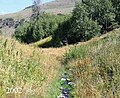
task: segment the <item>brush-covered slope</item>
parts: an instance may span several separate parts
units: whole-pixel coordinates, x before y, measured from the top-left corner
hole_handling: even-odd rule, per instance
[[[66,53],[65,58],[65,65],[66,69],[70,76],[70,77],[75,84],[75,86],[73,92],[70,92],[73,94],[74,98],[120,98],[120,29],[117,29],[110,32],[109,33],[97,38],[93,38],[93,39],[89,41],[84,43],[79,43],[81,44],[80,46],[76,45],[76,46],[70,49],[68,53]]]

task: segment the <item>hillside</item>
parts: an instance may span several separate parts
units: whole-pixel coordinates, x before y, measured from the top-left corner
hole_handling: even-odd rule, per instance
[[[43,11],[47,12],[48,13],[57,14],[61,13],[62,14],[67,14],[73,11],[71,10],[73,9],[75,5],[75,1],[77,0],[55,0],[55,1],[48,3],[44,4],[42,7]]]
[[[100,98],[101,94],[102,87],[105,85],[101,84],[102,83],[108,83],[106,82],[100,82],[104,80],[97,81],[100,83],[92,85],[93,82],[91,82],[93,78],[91,78],[92,75],[96,75],[98,69],[99,71],[99,67],[97,67],[98,63],[97,64],[96,60],[99,60],[99,56],[103,61],[98,62],[100,63],[98,64],[107,64],[115,68],[115,70],[119,69],[119,59],[120,53],[118,52],[120,47],[119,46],[119,38],[120,34],[119,33],[120,29],[116,29],[107,34],[92,39],[86,42],[80,42],[79,44],[67,46],[59,48],[35,48],[30,45],[19,44],[19,43],[12,39],[9,39],[4,37],[0,37],[0,60],[1,64],[0,73],[0,83],[1,87],[0,92],[0,96],[4,97],[5,96],[8,96],[8,98],[11,96],[13,97],[15,93],[9,93],[6,95],[6,93],[5,89],[9,88],[22,87],[22,90],[26,92],[27,93],[22,93],[21,95],[16,93],[15,96],[28,96],[31,98],[31,96],[43,98],[56,98],[59,94],[60,93],[59,89],[60,85],[59,82],[62,72],[64,72],[64,66],[60,66],[65,64],[65,67],[67,62],[67,70],[68,74],[71,73],[70,75],[71,77],[73,82],[77,85],[74,89],[74,96],[78,96],[76,98],[83,96],[82,98]],[[111,92],[111,91],[107,93],[108,98],[113,98],[110,96],[113,96]],[[78,88],[82,86],[82,84],[80,83],[87,83],[85,88]],[[120,79],[119,75],[115,74],[118,76],[115,76],[118,81]],[[120,91],[116,88],[117,90],[116,94],[119,96]],[[95,63],[97,69],[94,69],[94,67],[92,67]],[[83,65],[89,69],[84,69]],[[81,93],[77,94],[80,89]],[[68,68],[72,69],[73,70],[68,70]],[[97,76],[93,77],[97,79]],[[91,61],[94,57],[95,59]],[[65,63],[60,63],[64,61]],[[79,80],[83,79],[81,82]],[[116,69],[114,66],[115,63]],[[67,55],[65,54],[67,51]],[[82,74],[81,72],[80,70],[82,70]],[[89,93],[88,95],[88,91],[89,89]],[[98,55],[96,54],[101,53]],[[116,84],[113,85],[116,86]],[[105,89],[107,89],[106,86]],[[64,59],[63,57],[64,54]],[[109,60],[111,59],[112,61]],[[111,61],[109,62],[106,61]],[[73,73],[70,72],[75,72]],[[100,86],[101,88],[98,87]],[[91,88],[88,87],[93,87]]]
[[[65,63],[60,63],[67,60],[67,68],[72,68],[72,73],[69,75],[75,75],[71,77],[72,81],[76,84],[81,86],[76,86],[73,91],[74,91],[74,96],[78,96],[76,98],[83,96],[85,96],[81,98],[97,98],[95,97],[100,98],[102,88],[99,88],[100,85],[103,86],[103,84],[101,84],[103,80],[99,80],[99,84],[95,84],[92,82],[90,82],[90,85],[86,84],[85,89],[79,87],[83,86],[78,83],[80,82],[73,79],[84,79],[82,83],[86,83],[89,81],[94,81],[95,80],[91,78],[92,74],[97,73],[98,68],[96,60],[100,60],[99,59],[98,57],[99,57],[103,60],[107,57],[109,62],[104,61],[106,65],[107,64],[110,66],[114,65],[115,70],[119,70],[116,68],[120,68],[119,63],[119,41],[120,41],[119,37],[119,33],[120,29],[117,29],[113,31],[100,37],[98,37],[94,38],[89,41],[85,42],[80,42],[79,44],[67,46],[59,48],[35,48],[30,45],[31,46],[28,45],[20,44],[14,40],[2,37],[0,37],[0,60],[1,64],[0,73],[0,83],[1,87],[0,92],[0,96],[2,96],[2,98],[6,98],[3,96],[8,96],[6,97],[8,98],[11,96],[13,98],[14,94],[15,93],[9,93],[6,95],[6,91],[4,90],[8,87],[9,88],[22,87],[22,90],[27,92],[25,93],[20,94],[22,95],[16,93],[15,96],[28,96],[32,98],[33,95],[35,98],[39,96],[41,98],[55,98],[59,95],[60,91],[59,92],[60,83],[58,82],[61,76],[64,72],[64,66],[60,66],[64,64],[66,65]],[[119,84],[120,75],[118,72],[115,77]],[[113,98],[112,95],[113,96],[111,92],[108,92],[107,96],[109,96],[109,97],[106,98]],[[120,95],[120,93],[119,88],[116,93],[114,93]],[[97,69],[94,69],[93,65],[91,64],[95,64]],[[92,61],[91,60],[93,57],[97,59]],[[78,68],[83,71],[82,72],[77,70]],[[80,89],[81,93],[77,94]],[[86,66],[85,69],[82,65]],[[69,70],[66,70],[68,73],[69,74]],[[64,55],[66,53],[67,51],[67,55]],[[86,78],[86,74],[87,76],[89,78]],[[89,94],[87,93],[88,91],[89,89]],[[101,54],[97,55],[97,53]],[[99,64],[102,64],[102,60],[101,63]],[[112,59],[112,61],[109,60]],[[116,86],[116,84],[113,85]],[[101,89],[100,91],[98,90]],[[17,98],[19,97],[14,97]]]
[[[32,6],[28,6],[30,7],[27,7],[24,9],[18,12],[9,14],[1,15],[0,16],[0,30],[3,31],[5,36],[11,37],[11,36],[14,32],[15,29],[17,25],[21,24],[22,19],[23,20],[25,21],[29,21],[29,20],[32,14]],[[66,14],[71,13],[73,9],[75,4],[75,0],[57,0],[50,2],[46,3],[41,6],[41,12],[45,12],[53,14]]]
[[[42,11],[44,11],[50,13],[57,14],[62,13],[60,14],[70,13],[72,10],[75,4],[75,1],[77,0],[57,0],[50,2],[46,3],[41,6]],[[9,14],[1,15],[0,14],[0,19],[3,18],[1,19],[10,18],[14,18],[15,20],[19,20],[24,18],[25,19],[30,17],[32,12],[32,9],[31,8],[32,6],[29,7],[27,7],[19,12]]]
[[[6,37],[0,33],[0,98],[120,98],[120,24],[120,17],[119,13],[120,3],[114,0],[96,0],[85,2],[83,1],[76,4],[72,14],[67,14],[63,11],[69,13],[73,10],[68,9],[73,7],[75,0],[56,0],[42,5],[42,12],[45,11],[48,13],[43,13],[35,19],[29,21],[31,14],[30,9],[31,11],[32,6],[27,7],[23,10],[26,14],[23,15],[23,19],[22,17],[22,10],[21,13],[18,12],[19,17],[13,15],[13,17],[7,17],[7,14],[4,19],[0,19],[0,27]],[[11,39],[10,37],[13,33],[16,28],[16,31]],[[35,14],[39,15],[38,10]],[[29,17],[27,11],[29,11]],[[64,13],[65,15],[61,15]],[[64,9],[64,11],[61,10]]]
[[[71,93],[73,96],[73,98],[115,98],[119,98],[120,96],[120,54],[120,32],[119,34],[120,29],[115,29],[117,30],[114,30],[100,37],[94,38],[93,39],[88,41],[88,42],[81,43],[80,45],[77,45],[69,50],[69,52],[65,54],[64,61],[65,64],[64,65],[69,76],[73,83],[75,83],[75,86]]]

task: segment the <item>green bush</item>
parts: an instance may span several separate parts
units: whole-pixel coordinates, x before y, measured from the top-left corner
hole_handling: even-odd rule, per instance
[[[71,43],[75,43],[81,41],[85,41],[90,39],[94,37],[95,36],[100,35],[101,26],[98,25],[97,21],[93,21],[92,18],[89,17],[89,14],[88,9],[84,4],[78,3],[77,3],[74,10],[73,9],[72,17],[68,18],[69,19],[64,22],[62,23],[64,24],[59,25],[58,29],[55,31],[55,35],[54,35],[53,39],[57,39],[58,43],[58,44],[62,44],[60,43],[64,44],[65,39],[67,42],[71,44]]]
[[[53,35],[55,30],[57,29],[58,25],[64,21],[67,17],[67,14],[66,16],[62,15],[52,15],[44,13],[42,13],[37,19],[33,20],[29,21],[31,22],[26,22],[22,25],[19,26],[16,30],[14,36],[15,38],[22,42],[28,43],[35,42],[39,40],[47,37]]]
[[[80,2],[76,2],[76,4],[72,14],[72,15],[73,16],[66,21],[62,23],[64,24],[59,25],[58,29],[55,32],[54,38],[56,42],[56,38],[57,40],[57,44],[62,45],[64,44],[64,41],[71,44],[71,43],[75,43],[81,41],[85,41],[90,39],[94,37],[94,36],[98,36],[109,31],[114,29],[118,27],[119,19],[119,1],[109,0],[83,0]]]
[[[114,12],[116,16],[115,18],[116,22],[118,22],[120,25],[120,4],[119,0],[111,0],[112,4],[113,2]]]
[[[15,33],[14,35],[16,38],[17,39],[23,42],[28,43],[35,42],[41,39],[45,38],[49,36],[52,36],[53,39],[51,43],[52,43],[52,46],[61,46],[66,44],[67,43],[69,44],[78,42],[82,41],[86,41],[96,36],[98,36],[109,31],[114,29],[118,27],[118,24],[120,24],[119,14],[120,12],[120,5],[118,0],[83,0],[80,2],[76,2],[75,8],[73,9],[72,16],[70,15],[65,15],[57,14],[59,15],[54,15],[43,13],[36,19],[22,25],[17,28]]]
[[[25,22],[24,24],[17,27],[17,29],[16,29],[14,34],[13,37],[15,37],[18,41],[23,42],[25,41],[26,37],[26,32],[28,32],[28,28],[30,28],[30,26],[29,22]]]
[[[114,8],[112,3],[111,0],[90,0],[89,2],[85,3],[84,4],[85,7],[87,7],[90,19],[91,17],[93,21],[97,21],[98,24],[102,26],[102,32],[108,31],[110,29],[110,25],[111,26],[114,24],[115,20],[115,16],[116,16],[114,12]],[[88,0],[84,0],[84,2],[86,1]]]

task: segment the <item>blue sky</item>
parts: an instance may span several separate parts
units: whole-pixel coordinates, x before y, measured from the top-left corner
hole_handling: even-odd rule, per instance
[[[2,14],[13,13],[21,10],[28,6],[29,6],[33,4],[33,0],[0,0],[0,14]],[[43,3],[51,1],[55,1],[53,0],[41,0],[42,4]]]

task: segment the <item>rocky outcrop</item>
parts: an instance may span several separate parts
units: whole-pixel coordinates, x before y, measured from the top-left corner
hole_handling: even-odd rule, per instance
[[[2,31],[2,35],[8,37],[12,37],[12,35],[13,35],[15,30],[19,25],[23,24],[23,23],[25,20],[26,19],[16,20],[12,18],[6,18],[4,19],[0,19],[0,30]]]
[[[5,19],[0,19],[0,29],[5,27],[14,28],[14,29],[18,27],[16,26],[18,26],[24,22],[26,20],[24,19],[19,20],[15,20],[12,18],[7,18]]]

